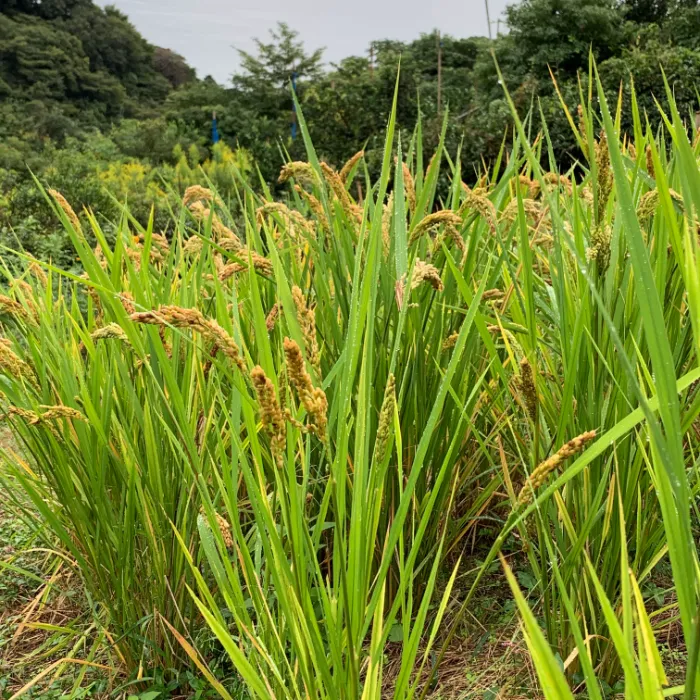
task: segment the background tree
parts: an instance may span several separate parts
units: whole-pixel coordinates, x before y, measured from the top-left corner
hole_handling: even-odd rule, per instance
[[[579,79],[586,87],[589,50],[593,51],[606,89],[616,96],[621,85],[626,96],[634,76],[641,104],[653,126],[659,119],[655,99],[664,100],[661,65],[674,87],[683,113],[695,110],[700,72],[700,10],[695,0],[525,0],[506,9],[507,31],[494,39],[441,37],[430,31],[410,42],[376,39],[369,52],[323,67],[323,50],[308,51],[292,28],[280,23],[266,40],[257,40],[254,52],[240,52],[241,67],[226,87],[209,77],[199,80],[181,56],[168,49],[150,46],[118,9],[97,7],[89,0],[5,0],[0,17],[0,166],[21,180],[25,160],[69,143],[74,147],[102,136],[119,157],[141,162],[145,167],[172,166],[212,158],[211,115],[216,110],[221,139],[232,148],[242,146],[250,151],[263,178],[273,185],[284,157],[305,158],[303,141],[291,139],[292,107],[290,80],[296,72],[297,93],[319,155],[337,167],[362,147],[372,174],[377,170],[381,136],[389,114],[400,60],[397,125],[406,145],[420,115],[423,125],[424,156],[432,154],[441,134],[444,114],[449,114],[444,142],[452,156],[461,148],[462,178],[471,183],[495,158],[512,123],[494,61],[494,55],[521,117],[531,113],[531,128],[536,131],[544,114],[556,159],[565,167],[582,158],[553,88],[550,68],[571,111],[577,110]],[[439,101],[437,79],[438,52],[442,66]]]
[[[310,87],[322,78],[322,48],[308,53],[299,39],[297,32],[284,23],[279,23],[276,29],[270,31],[270,42],[256,41],[256,54],[240,51],[241,69],[232,79],[239,121],[235,129],[235,137],[242,145],[255,151],[255,156],[266,178],[272,178],[280,165],[280,143],[297,155],[304,153],[300,138],[296,144],[291,141],[292,108],[293,104],[290,87],[292,76],[296,73],[296,89],[299,99],[303,101]]]
[[[565,76],[575,76],[576,72],[587,65],[590,50],[599,62],[615,55],[620,51],[623,40],[624,17],[620,7],[612,0],[525,0],[518,4],[509,6],[506,11],[507,22],[513,42],[510,47],[519,59],[538,77],[547,78],[549,67]]]
[[[185,59],[179,54],[169,49],[160,47],[155,47],[153,53],[153,64],[156,71],[166,78],[172,87],[176,88],[194,80],[196,77],[196,72],[187,64]]]

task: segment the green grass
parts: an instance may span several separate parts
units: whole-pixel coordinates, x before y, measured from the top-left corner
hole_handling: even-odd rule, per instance
[[[698,688],[697,559],[694,536],[697,523],[700,308],[698,237],[693,213],[700,205],[699,145],[690,143],[669,94],[667,128],[657,138],[643,122],[633,102],[634,135],[621,135],[602,93],[598,113],[592,95],[581,94],[581,130],[571,119],[586,158],[574,172],[550,172],[548,133],[528,142],[528,125],[516,118],[514,141],[473,190],[461,184],[459,155],[439,150],[429,162],[422,161],[420,124],[410,139],[399,139],[390,116],[381,174],[373,182],[361,158],[345,180],[318,159],[299,112],[309,163],[294,165],[286,205],[270,206],[234,168],[240,215],[233,217],[212,191],[197,191],[175,212],[166,241],[124,211],[113,248],[107,245],[97,215],[90,216],[91,232],[79,230],[67,205],[48,193],[86,271],[82,279],[48,266],[5,271],[10,298],[4,300],[8,344],[0,348],[4,412],[19,446],[4,450],[5,486],[54,539],[70,569],[79,573],[116,671],[131,679],[146,669],[166,679],[189,673],[224,698],[427,698],[456,643],[478,633],[478,602],[503,564],[544,696],[605,698],[622,681],[630,698],[663,697],[670,651],[659,652],[660,637],[672,624],[681,626],[688,660],[675,692],[690,698]],[[364,179],[362,204],[349,196],[354,177]]]

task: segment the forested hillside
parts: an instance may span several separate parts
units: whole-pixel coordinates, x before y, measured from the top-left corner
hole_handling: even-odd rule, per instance
[[[627,97],[633,75],[640,106],[653,124],[659,121],[654,99],[664,99],[662,65],[684,116],[694,112],[700,68],[700,10],[695,2],[660,0],[526,0],[507,9],[507,30],[493,40],[425,34],[408,44],[389,40],[375,40],[366,55],[348,57],[336,65],[324,65],[322,52],[307,53],[293,30],[284,25],[259,42],[254,55],[242,54],[241,68],[226,87],[208,78],[198,79],[182,57],[167,49],[149,45],[121,12],[110,6],[103,10],[88,0],[12,0],[3,4],[0,20],[0,222],[5,242],[20,243],[40,255],[62,256],[63,239],[45,235],[52,224],[29,172],[65,192],[75,204],[113,213],[116,200],[129,199],[133,211],[144,218],[155,203],[162,210],[166,183],[178,191],[201,178],[200,164],[225,193],[226,165],[233,162],[246,171],[255,163],[265,181],[273,185],[286,149],[292,159],[303,156],[301,138],[293,139],[290,81],[293,75],[310,132],[320,156],[336,166],[364,146],[371,172],[379,170],[380,135],[388,117],[399,61],[401,65],[397,125],[406,143],[421,114],[425,154],[435,151],[447,113],[445,144],[453,156],[460,147],[463,179],[474,182],[484,163],[492,163],[512,123],[494,63],[495,56],[522,116],[530,113],[535,134],[543,114],[548,124],[549,153],[566,169],[581,156],[552,81],[553,75],[575,120],[581,91],[587,93],[589,50],[597,60],[604,87],[614,96],[621,87]],[[211,115],[216,110],[222,143],[213,149],[211,138]],[[623,109],[621,126],[629,131],[631,114]]]

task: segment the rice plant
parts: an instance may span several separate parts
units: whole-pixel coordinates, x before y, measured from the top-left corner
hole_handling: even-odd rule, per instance
[[[508,538],[534,571],[540,625],[516,587],[512,586],[545,695],[564,698],[582,673],[590,697],[601,697],[600,684],[624,677],[632,697],[658,697],[665,680],[651,622],[662,615],[647,610],[640,589],[667,557],[673,568],[677,611],[688,647],[686,697],[697,686],[697,556],[692,537],[697,478],[700,282],[697,229],[699,143],[691,143],[669,92],[665,133],[655,139],[632,103],[636,133],[621,135],[599,87],[600,114],[582,92],[579,123],[568,115],[586,161],[569,173],[556,172],[546,130],[532,143],[515,112],[515,139],[473,188],[462,182],[460,155],[439,150],[424,163],[420,123],[410,139],[395,133],[395,114],[388,121],[381,174],[373,181],[360,153],[337,169],[318,159],[299,111],[309,161],[286,163],[279,174],[289,193],[284,202],[258,192],[234,169],[237,193],[235,217],[212,186],[188,188],[167,232],[140,225],[125,208],[112,246],[94,215],[86,232],[61,193],[47,192],[86,270],[82,278],[30,260],[23,271],[5,269],[8,291],[0,300],[7,321],[0,351],[4,411],[20,447],[4,454],[14,485],[20,484],[81,575],[124,668],[192,666],[226,698],[243,682],[252,698],[425,698],[442,654]],[[475,580],[464,585],[463,559],[483,522],[494,524],[498,533]],[[208,628],[233,664],[232,678],[216,677],[206,662],[213,643],[201,641]],[[402,641],[398,673],[388,686],[383,669],[387,640],[398,631]],[[356,177],[364,183],[362,201],[350,195]]]

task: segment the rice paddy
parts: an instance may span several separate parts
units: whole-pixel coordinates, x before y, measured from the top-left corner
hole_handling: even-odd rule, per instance
[[[463,183],[459,152],[423,155],[421,123],[412,135],[398,134],[390,117],[381,171],[373,180],[362,152],[335,167],[318,159],[299,111],[309,161],[282,165],[283,202],[235,171],[237,197],[227,202],[211,187],[188,188],[166,231],[132,217],[127,204],[109,230],[96,212],[77,213],[59,192],[44,191],[76,249],[83,276],[27,258],[21,270],[5,266],[0,363],[3,416],[13,438],[3,443],[1,476],[9,504],[26,518],[86,600],[80,624],[42,621],[26,608],[23,622],[74,645],[8,694],[19,698],[73,668],[71,698],[99,671],[104,697],[147,697],[149,683],[187,673],[191,697],[351,699],[465,697],[630,698],[695,697],[698,691],[698,449],[700,445],[700,242],[700,146],[668,93],[664,129],[653,134],[633,104],[610,106],[599,88],[596,99],[582,95],[579,124],[568,115],[583,157],[570,172],[557,172],[546,130],[532,138],[513,108],[514,134],[474,185]],[[496,600],[509,606],[512,621],[486,642],[479,615]],[[633,110],[634,134],[619,133],[621,109]],[[3,568],[19,571],[11,552]]]

